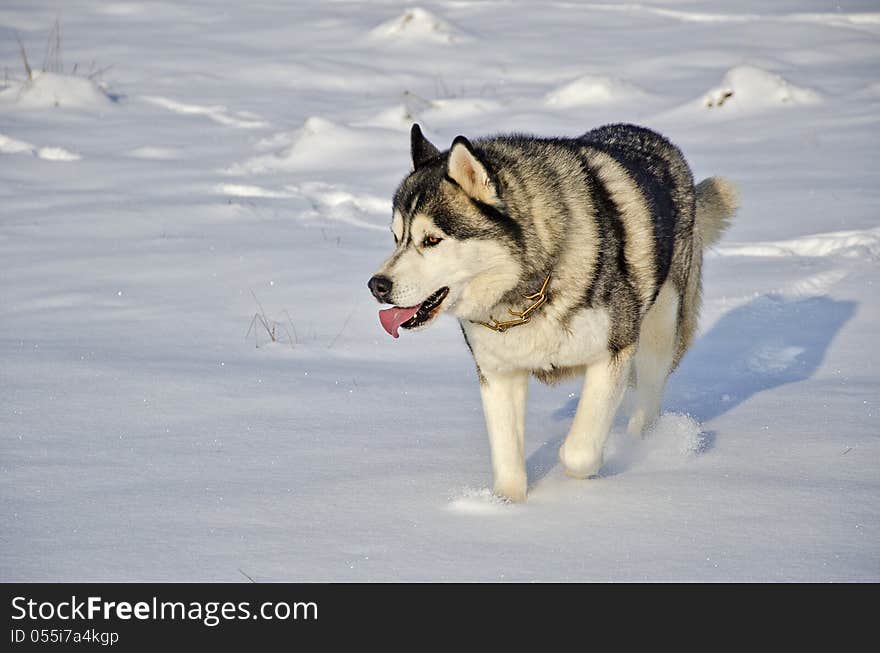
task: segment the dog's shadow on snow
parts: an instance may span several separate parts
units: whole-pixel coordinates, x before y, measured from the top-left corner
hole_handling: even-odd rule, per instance
[[[668,382],[664,400],[664,410],[686,413],[701,422],[709,421],[735,408],[755,394],[787,384],[800,382],[810,378],[820,365],[831,342],[842,326],[855,314],[856,302],[835,300],[825,296],[791,299],[776,295],[764,295],[728,312],[705,334],[696,341]],[[565,437],[565,432],[536,449],[528,458],[527,469],[532,483],[540,481],[557,463],[558,449]],[[574,415],[579,397],[573,397],[551,414],[556,421],[569,421]],[[715,432],[705,438],[701,451],[711,450],[715,439]]]

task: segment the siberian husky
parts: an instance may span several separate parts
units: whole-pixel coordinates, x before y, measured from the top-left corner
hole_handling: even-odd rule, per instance
[[[399,329],[422,330],[445,311],[456,318],[475,361],[490,444],[495,494],[513,501],[524,501],[527,491],[524,440],[525,409],[529,374],[548,384],[573,375],[584,375],[582,398],[558,456],[567,474],[580,479],[596,475],[602,466],[604,445],[627,383],[634,383],[638,397],[627,431],[638,436],[658,417],[664,384],[694,338],[701,298],[702,249],[718,240],[737,209],[736,188],[723,178],[708,178],[696,185],[680,150],[655,131],[618,123],[598,128],[576,138],[542,138],[512,134],[471,140],[459,135],[445,152],[430,144],[416,124],[411,129],[412,172],[401,182],[393,201],[394,251],[369,281],[368,287],[379,302],[393,307],[380,311],[380,324],[395,338]]]

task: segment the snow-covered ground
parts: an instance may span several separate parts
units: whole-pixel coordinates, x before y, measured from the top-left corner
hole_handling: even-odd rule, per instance
[[[877,337],[880,245],[880,9],[875,2],[719,2],[671,0],[629,3],[427,1],[418,8],[392,2],[185,2],[4,0],[0,7],[0,392],[0,580],[247,580],[532,580],[880,580],[880,375]],[[662,131],[683,148],[698,178],[721,173],[741,185],[742,207],[734,227],[707,261],[702,335],[671,381],[656,432],[639,444],[615,430],[605,470],[599,480],[569,481],[555,461],[576,402],[577,384],[532,388],[528,420],[529,502],[510,506],[491,497],[488,449],[472,362],[451,319],[393,341],[381,329],[365,283],[390,248],[390,196],[408,165],[408,128],[414,119],[441,145],[457,136],[514,130],[572,136],[609,121],[635,121]],[[26,50],[34,79],[27,81],[15,33]],[[62,38],[49,37],[57,17]]]

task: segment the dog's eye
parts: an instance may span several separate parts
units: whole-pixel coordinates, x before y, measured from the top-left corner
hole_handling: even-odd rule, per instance
[[[394,242],[396,246],[399,242],[399,240],[397,236],[393,231],[392,234],[394,241]]]
[[[442,240],[442,238],[430,235],[426,235],[422,243],[423,247],[433,247],[439,244]]]

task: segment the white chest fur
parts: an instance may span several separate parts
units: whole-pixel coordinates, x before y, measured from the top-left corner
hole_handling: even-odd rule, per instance
[[[466,321],[462,322],[477,363],[481,369],[502,371],[519,369],[538,370],[586,365],[607,356],[610,319],[605,309],[582,309],[576,313],[568,315],[567,326],[563,326],[564,322],[550,310],[535,316],[529,323],[511,328],[503,333],[496,332],[481,325]]]

